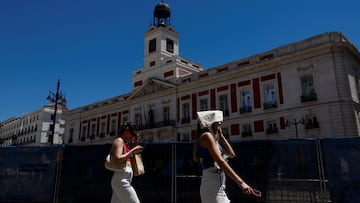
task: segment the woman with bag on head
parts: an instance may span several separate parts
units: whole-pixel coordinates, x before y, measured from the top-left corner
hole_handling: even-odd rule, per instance
[[[223,121],[223,112],[218,110],[214,110],[212,111],[205,111],[197,112],[198,118],[198,136],[194,146],[194,159],[196,162],[199,157],[202,169],[202,174],[200,190],[200,195],[202,203],[228,203],[230,202],[225,191],[225,179],[227,174],[233,181],[235,181],[244,194],[260,197],[262,193],[252,188],[238,175],[236,173],[226,161],[227,157],[231,158],[235,157],[235,153],[233,149],[222,133],[221,124]]]
[[[131,166],[131,162],[130,158],[134,156],[134,155],[143,151],[143,147],[138,144],[138,137],[135,126],[129,124],[125,124],[121,126],[119,134],[115,139],[112,145],[111,154],[114,160],[124,167],[121,169],[123,170],[115,171],[113,176],[111,180],[111,186],[113,190],[112,198],[111,199],[111,203],[140,203],[139,199],[134,188],[132,187],[131,183],[133,176],[133,170]],[[132,148],[128,147],[130,146],[135,146]]]

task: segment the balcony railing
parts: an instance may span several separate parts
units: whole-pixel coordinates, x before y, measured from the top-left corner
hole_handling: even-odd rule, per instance
[[[175,120],[164,120],[166,121],[158,122],[148,123],[144,125],[137,126],[138,131],[139,130],[143,130],[157,128],[171,126],[175,126]],[[189,121],[190,123],[190,119],[189,117]]]
[[[265,102],[263,105],[263,109],[266,109],[277,108],[277,102],[275,101],[271,101],[273,102]]]
[[[266,129],[266,134],[273,134],[278,133],[278,128],[270,128]]]
[[[243,113],[252,112],[252,106],[249,105],[249,106],[240,107],[239,110],[240,114]]]
[[[311,94],[302,95],[301,98],[301,102],[316,101],[317,101],[317,94],[314,92],[309,93]]]
[[[186,117],[188,118],[182,118],[181,120],[181,124],[188,123],[190,123],[190,117]]]

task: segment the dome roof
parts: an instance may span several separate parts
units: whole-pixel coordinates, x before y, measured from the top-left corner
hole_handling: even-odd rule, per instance
[[[154,9],[154,16],[158,18],[169,18],[170,16],[170,9],[169,5],[163,2],[161,2],[157,4]]]

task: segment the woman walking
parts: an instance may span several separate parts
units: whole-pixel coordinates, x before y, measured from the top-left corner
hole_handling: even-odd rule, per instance
[[[140,201],[135,190],[132,186],[131,183],[133,176],[133,171],[131,165],[130,159],[134,154],[142,152],[143,148],[142,146],[138,145],[138,136],[136,132],[135,126],[128,124],[123,124],[120,129],[119,136],[116,137],[114,141],[111,149],[111,153],[115,160],[119,163],[124,163],[123,171],[115,172],[111,180],[111,184],[113,191],[111,203],[140,203]],[[131,149],[130,146],[135,146]]]
[[[199,129],[198,136],[194,150],[194,158],[199,157],[202,168],[202,176],[200,190],[200,194],[202,203],[228,203],[230,202],[225,191],[226,184],[225,182],[227,174],[232,180],[236,182],[244,194],[250,195],[261,196],[259,192],[250,187],[231,167],[226,160],[227,157],[231,158],[235,157],[235,152],[222,133],[221,124],[223,121],[223,111],[213,110],[215,111],[205,111],[197,112],[198,118],[198,127]]]

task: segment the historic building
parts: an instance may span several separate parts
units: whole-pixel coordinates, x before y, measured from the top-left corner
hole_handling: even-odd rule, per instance
[[[343,137],[360,136],[359,109],[359,92],[360,56],[358,51],[341,32],[326,33],[232,62],[205,70],[200,65],[179,56],[179,35],[170,24],[170,7],[165,3],[159,3],[154,10],[154,21],[144,35],[144,67],[132,72],[132,92],[71,110],[66,115],[65,143],[82,144],[110,143],[116,134],[121,123],[128,122],[136,123],[142,140],[146,142],[158,142],[191,141],[196,136],[197,126],[196,111],[215,109],[223,110],[225,118],[224,131],[232,140],[267,139],[288,139],[318,137]]]
[[[179,56],[179,36],[170,22],[170,7],[162,2],[155,6],[153,23],[144,34],[144,66],[132,72],[132,91],[128,93],[70,110],[64,113],[66,123],[65,132],[62,138],[65,144],[90,144],[111,143],[118,131],[121,123],[131,122],[136,124],[143,142],[191,142],[197,133],[197,111],[216,109],[224,110],[223,130],[230,140],[277,139],[288,139],[326,137],[351,137],[360,135],[359,102],[360,53],[341,32],[325,33],[254,55],[204,70],[202,66]]]
[[[63,114],[68,109],[64,106],[58,105],[55,125],[54,132],[54,136],[52,136],[52,130],[54,118],[54,104],[49,104],[32,112],[25,114],[18,118],[11,118],[7,120],[0,123],[0,146],[22,145],[37,146],[42,145],[57,144],[61,144],[65,142],[61,139],[64,137],[65,129],[65,120]]]

